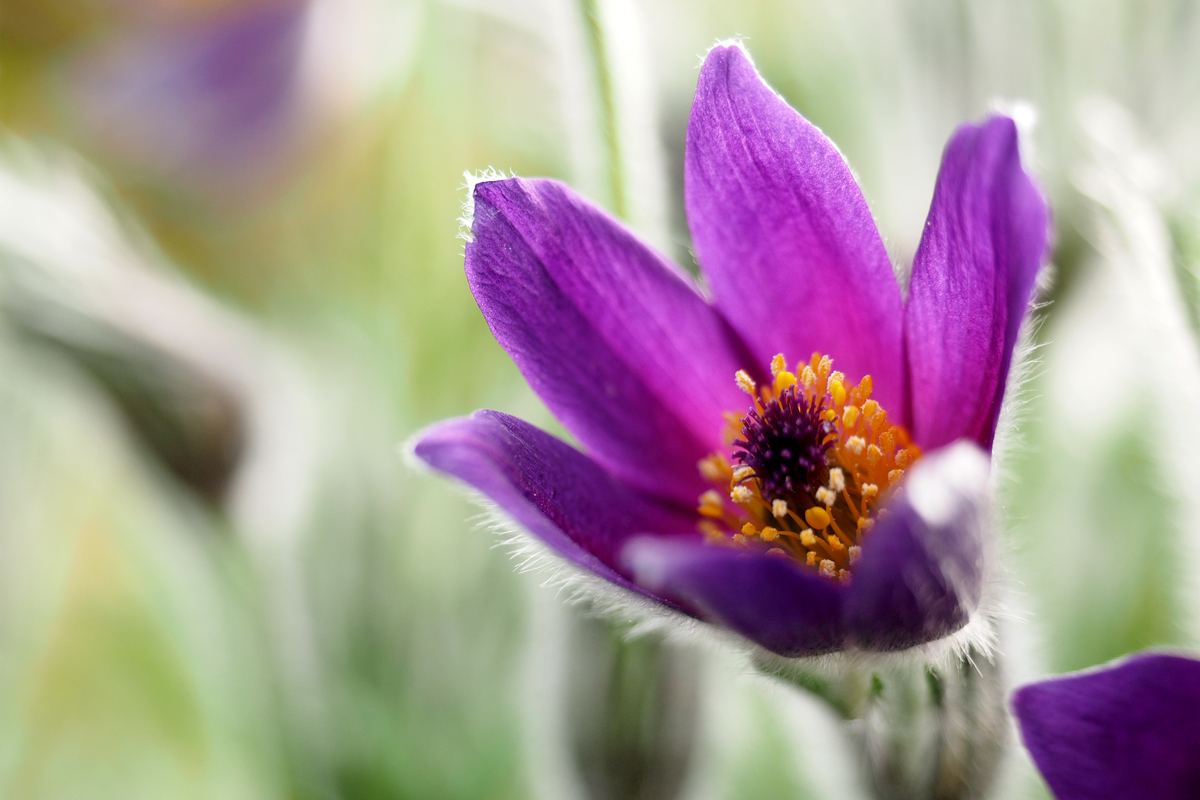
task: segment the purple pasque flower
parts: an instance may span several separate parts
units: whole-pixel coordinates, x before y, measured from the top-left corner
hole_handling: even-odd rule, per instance
[[[566,560],[640,596],[734,631],[780,656],[804,656],[845,649],[898,650],[939,639],[964,627],[980,603],[983,585],[987,463],[1013,350],[1047,244],[1047,209],[1020,163],[1016,127],[1003,115],[959,128],[947,146],[923,240],[916,254],[906,304],[873,219],[847,164],[829,140],[765,85],[740,46],[717,46],[704,61],[689,124],[685,167],[687,212],[700,267],[711,289],[711,300],[686,273],[643,244],[621,224],[556,181],[512,178],[477,183],[466,260],[467,281],[492,331],[542,400],[584,447],[584,453],[518,419],[491,410],[441,423],[419,435],[415,456],[476,488]],[[792,368],[786,358],[813,354]]]
[[[1013,695],[1012,704],[1025,746],[1058,800],[1194,800],[1200,797],[1200,661],[1190,657],[1160,653],[1146,653],[1127,658],[1112,665],[1024,686]]]
[[[242,194],[279,176],[297,153],[313,121],[303,103],[303,64],[309,0],[253,0],[234,4],[204,14],[190,13],[177,18],[147,14],[84,50],[69,62],[67,75],[72,114],[99,146],[129,165],[201,190]]]

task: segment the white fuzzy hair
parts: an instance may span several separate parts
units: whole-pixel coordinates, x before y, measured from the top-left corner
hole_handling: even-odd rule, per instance
[[[621,626],[628,639],[656,633],[676,643],[739,651],[764,672],[785,674],[799,665],[807,672],[832,676],[847,668],[874,669],[924,663],[939,667],[977,654],[991,659],[997,649],[996,622],[1010,616],[1000,601],[1003,583],[998,569],[988,568],[980,603],[965,626],[949,636],[902,651],[878,652],[851,649],[823,655],[791,658],[772,653],[732,631],[698,619],[662,603],[618,585],[558,555],[485,496],[459,482],[468,498],[482,509],[473,519],[477,528],[488,531],[497,538],[496,547],[508,553],[515,563],[517,572],[541,575],[540,589],[551,589],[561,601],[580,607],[588,613]],[[420,432],[402,446],[403,456],[412,469],[425,473],[433,471],[413,453]],[[985,564],[994,565],[994,559],[985,556]]]
[[[505,180],[517,176],[511,170],[507,175],[501,171],[489,166],[488,168],[472,173],[468,171],[463,172],[464,182],[462,187],[465,191],[461,214],[458,220],[459,224],[458,238],[468,243],[474,240],[472,229],[474,221],[474,191],[476,186],[481,183]]]

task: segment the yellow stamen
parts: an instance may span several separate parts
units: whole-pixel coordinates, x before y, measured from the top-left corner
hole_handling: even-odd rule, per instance
[[[874,385],[869,375],[852,384],[842,372],[833,370],[833,361],[819,352],[790,371],[782,354],[769,363],[770,383],[758,386],[747,369],[736,373],[736,385],[752,398],[749,409],[762,416],[789,391],[821,422],[816,434],[825,459],[817,467],[826,485],[815,485],[813,472],[761,475],[757,469],[774,469],[779,455],[753,461],[759,468],[731,460],[731,453],[739,452],[738,461],[764,458],[733,442],[749,441],[747,412],[727,412],[721,438],[725,447],[697,463],[699,472],[712,487],[698,501],[698,528],[715,546],[758,547],[759,540],[771,548],[758,551],[794,559],[832,579],[848,583],[872,527],[887,511],[878,501],[885,491],[895,486],[921,454],[904,429],[889,421],[887,410],[871,397]],[[767,481],[773,481],[771,492],[782,496],[764,497]],[[788,478],[801,480],[794,490]]]
[[[829,526],[831,518],[828,512],[824,509],[815,506],[806,510],[804,514],[806,522],[813,528],[823,530]]]
[[[784,355],[781,353],[776,355],[772,358],[770,366],[772,377],[778,377],[779,374],[785,371],[787,366]]]
[[[754,475],[754,471],[752,467],[746,466],[741,466],[732,471],[732,481],[739,483]]]
[[[829,485],[832,490],[839,493],[845,489],[845,477],[842,469],[836,467],[830,469],[829,478],[830,480]]]
[[[710,482],[715,483],[720,481],[728,468],[721,463],[725,460],[721,456],[713,455],[700,460],[698,466],[701,476]]]

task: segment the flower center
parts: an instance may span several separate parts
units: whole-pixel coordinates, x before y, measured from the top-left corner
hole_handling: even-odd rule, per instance
[[[828,577],[847,584],[874,522],[881,497],[921,454],[902,427],[888,422],[886,411],[870,398],[873,383],[869,375],[848,389],[845,375],[832,369],[831,358],[815,352],[808,364],[799,364],[795,373],[788,371],[783,355],[776,355],[771,364],[772,384],[759,386],[742,370],[734,377],[753,402],[745,414],[728,413],[725,440],[730,450],[715,452],[698,463],[702,476],[717,488],[704,492],[699,499],[700,527],[712,543],[745,547],[767,546],[768,553],[794,558]]]

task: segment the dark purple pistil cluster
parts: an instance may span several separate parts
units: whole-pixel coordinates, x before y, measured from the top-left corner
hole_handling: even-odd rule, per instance
[[[827,471],[826,452],[830,445],[825,439],[833,429],[821,416],[823,409],[820,400],[808,398],[794,386],[785,389],[779,397],[766,403],[761,414],[752,408],[743,419],[742,438],[734,442],[734,460],[740,464],[751,467],[762,485],[762,495],[769,502],[778,499],[791,500],[800,494],[812,495],[825,479]]]

